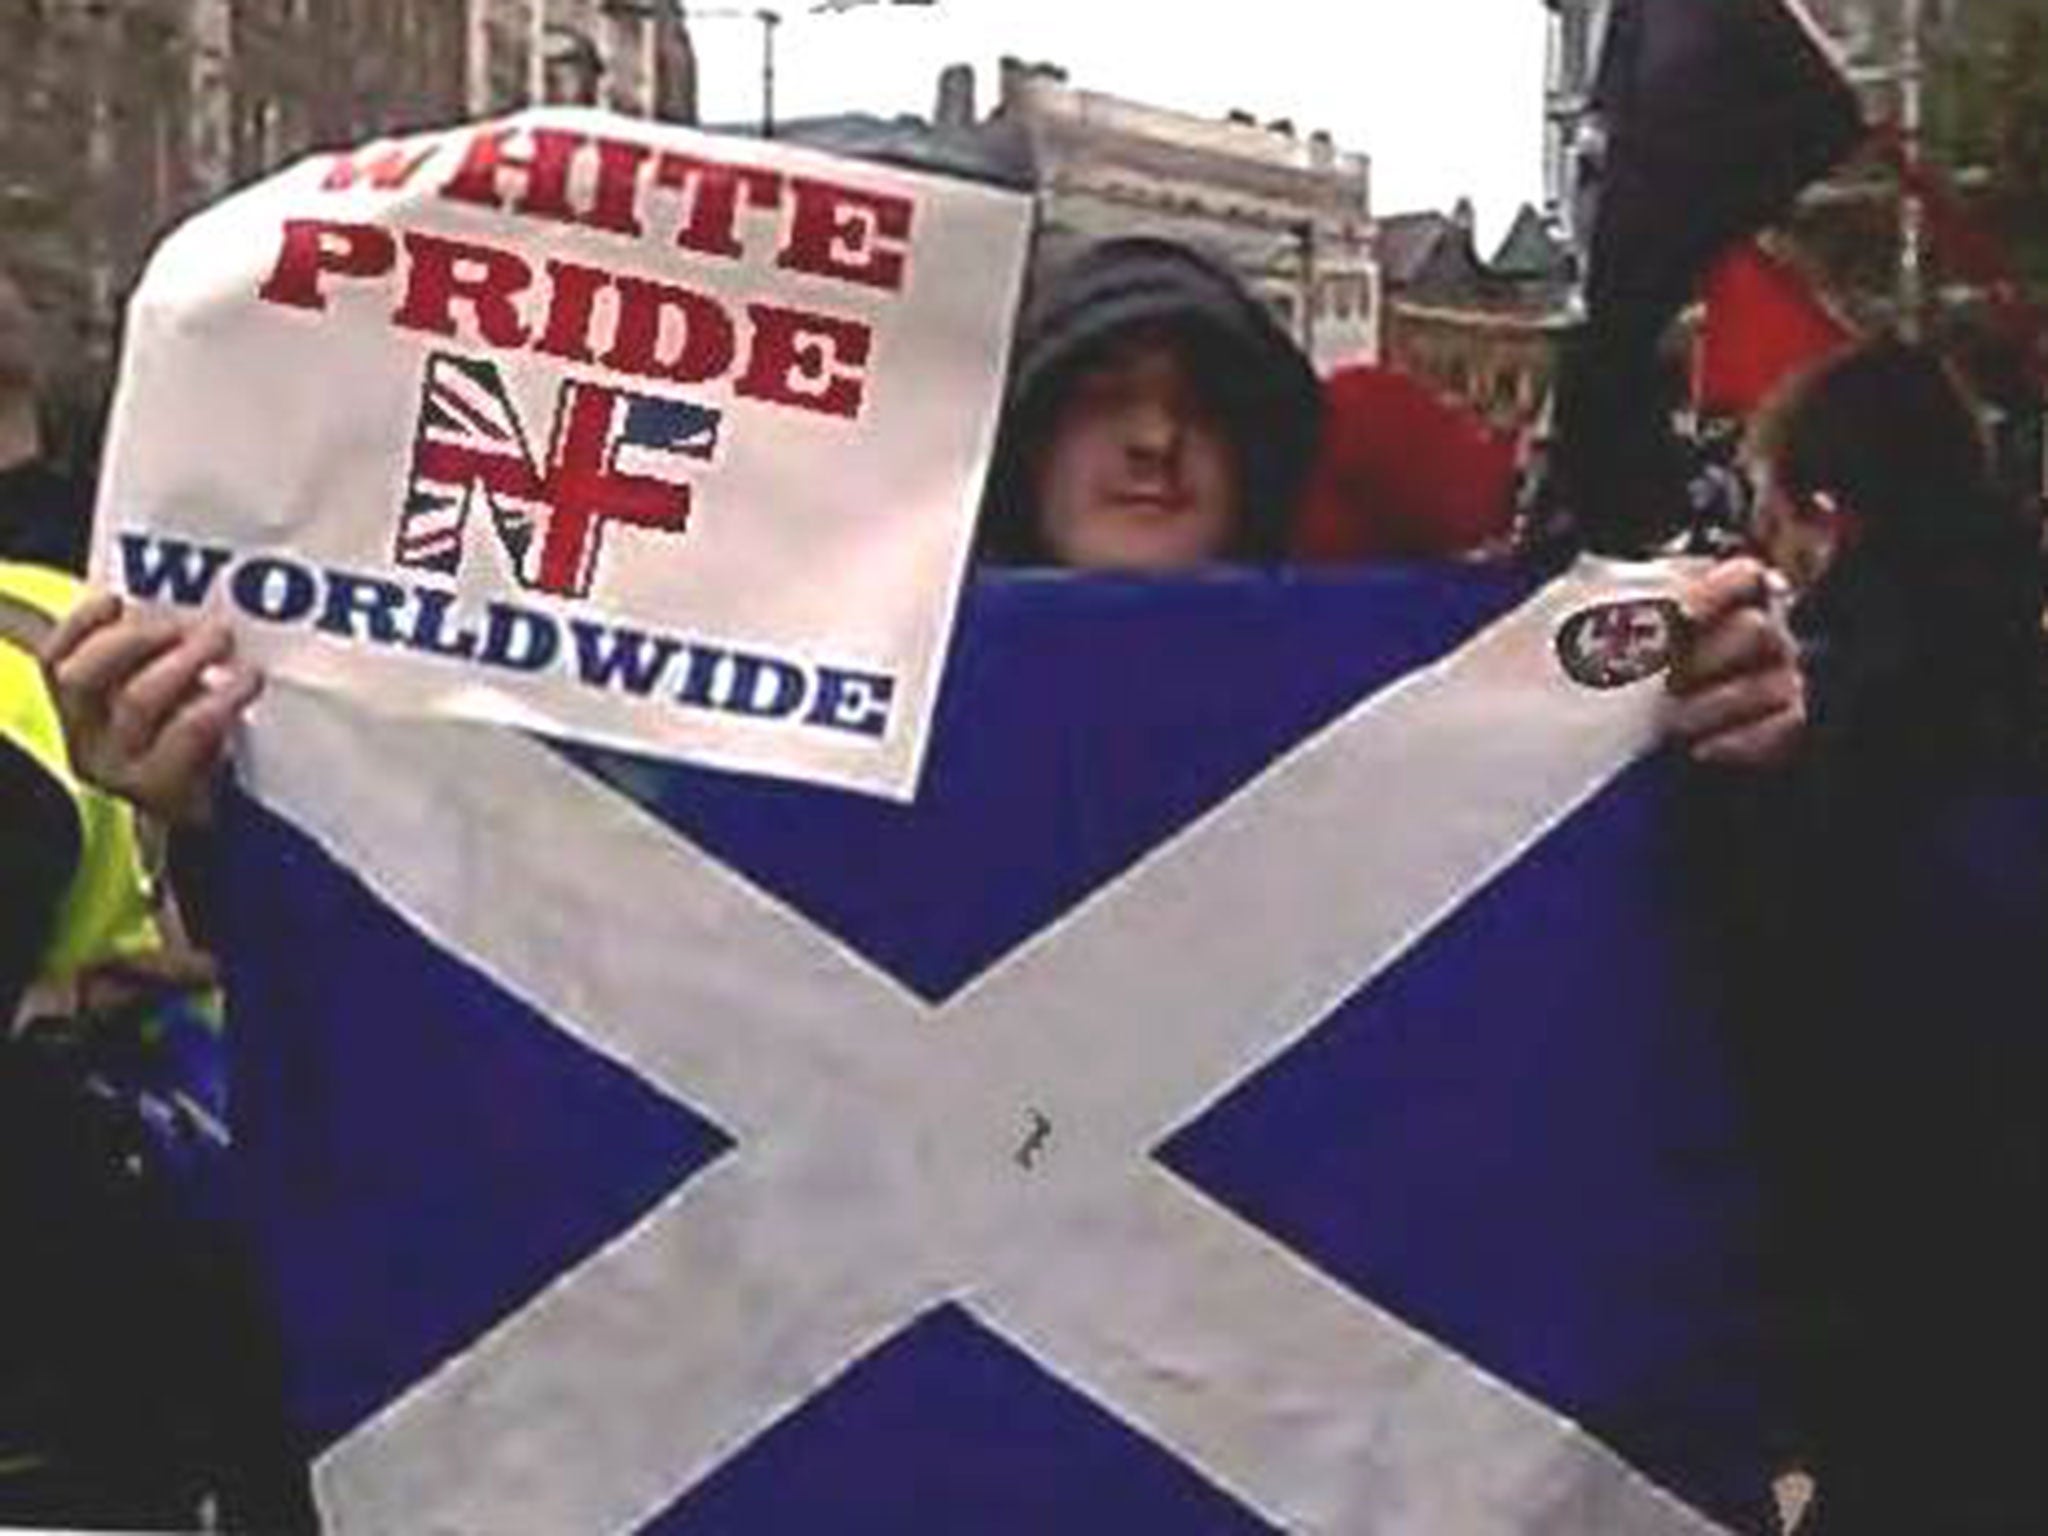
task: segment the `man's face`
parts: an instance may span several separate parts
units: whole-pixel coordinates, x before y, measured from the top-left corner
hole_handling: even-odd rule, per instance
[[[1034,490],[1043,542],[1057,561],[1072,568],[1156,573],[1184,570],[1224,557],[1241,518],[1238,451],[1197,372],[1192,348],[1167,332],[1145,331],[1120,340],[1070,380],[1033,465]]]

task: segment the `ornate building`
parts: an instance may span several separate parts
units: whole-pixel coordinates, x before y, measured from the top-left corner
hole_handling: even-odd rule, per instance
[[[1074,87],[1057,68],[1003,61],[999,101],[978,132],[1001,139],[1032,168],[1048,246],[1120,234],[1153,233],[1208,249],[1230,262],[1323,369],[1378,357],[1380,292],[1371,239],[1369,169],[1365,156],[1339,150],[1327,133],[1299,134],[1284,121],[1262,125],[1244,114],[1218,121]]]
[[[1384,291],[1384,360],[1472,408],[1499,429],[1513,432],[1536,418],[1549,395],[1559,339],[1571,324],[1572,259],[1538,210],[1525,205],[1490,262],[1475,247],[1472,209],[1462,202],[1450,215],[1434,212],[1395,215],[1378,222],[1379,251]]]

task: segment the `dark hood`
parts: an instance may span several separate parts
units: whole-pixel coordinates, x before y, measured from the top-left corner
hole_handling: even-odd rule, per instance
[[[1275,561],[1285,548],[1290,518],[1302,491],[1317,444],[1321,405],[1317,377],[1293,341],[1225,266],[1187,247],[1153,238],[1125,238],[1098,243],[1034,278],[1019,318],[1003,425],[983,511],[980,552],[986,559],[1015,564],[1046,563],[1029,487],[1028,462],[1063,385],[1118,335],[1136,326],[1162,324],[1189,332],[1203,349],[1203,371],[1213,376],[1216,400],[1240,445],[1245,526],[1235,557],[1250,561]]]

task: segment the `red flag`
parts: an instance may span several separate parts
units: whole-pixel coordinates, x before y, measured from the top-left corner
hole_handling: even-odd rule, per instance
[[[1695,401],[1703,414],[1748,415],[1786,378],[1853,344],[1855,332],[1826,305],[1801,272],[1751,241],[1730,249],[1710,270],[1701,288],[1705,309],[1695,356]]]
[[[2017,346],[2038,381],[2048,386],[2048,315],[2027,298],[2009,256],[1999,239],[1969,214],[1960,196],[1938,171],[1911,151],[1896,124],[1885,124],[1874,137],[1878,152],[1900,179],[1904,191],[1921,200],[1935,254],[1960,277],[1982,289],[1998,328]]]

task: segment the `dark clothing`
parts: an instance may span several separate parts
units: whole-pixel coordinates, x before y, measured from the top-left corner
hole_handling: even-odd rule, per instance
[[[86,567],[90,538],[90,495],[84,488],[39,460],[0,470],[0,559],[47,566],[82,574]]]
[[[1048,563],[1036,526],[1030,478],[1031,461],[1067,384],[1120,336],[1153,325],[1188,336],[1198,348],[1200,379],[1229,426],[1240,452],[1245,527],[1233,557],[1253,561],[1277,561],[1285,551],[1289,520],[1305,486],[1320,431],[1321,393],[1314,372],[1295,344],[1227,268],[1188,248],[1155,239],[1130,238],[1094,245],[1035,280],[1019,320],[1002,429],[984,505],[981,536],[983,556],[1005,564]]]
[[[146,1122],[75,1042],[34,1035],[0,1043],[0,1223],[6,1259],[0,1267],[0,1526],[191,1530],[209,1504],[227,1528],[296,1532],[316,1525],[303,1466],[284,1429],[280,1361],[250,1269],[227,1231],[196,1216],[158,1166]]]
[[[15,747],[0,742],[0,1059],[0,1526],[186,1530],[198,1528],[208,1503],[230,1527],[291,1532],[316,1526],[302,1457],[288,1441],[274,1334],[232,1234],[194,1212],[159,1164],[149,1119],[118,1069],[122,1049],[145,1050],[140,1023],[80,1031],[43,1026],[19,1036],[7,1028],[38,971],[81,851],[78,819],[61,786]]]
[[[2043,758],[2041,584],[2028,530],[2017,519],[1999,520],[1954,536],[1970,540],[1965,550],[1944,549],[1932,536],[1849,551],[1793,615],[1807,660],[1814,724],[1808,770],[1835,780],[1846,776],[1865,793],[1918,784],[1929,790],[2026,777],[2040,768]]]
[[[2048,1528],[2048,1501],[2035,1466],[2039,1384],[2048,1368],[2048,1249],[2037,1230],[2048,1203],[2048,999],[2040,957],[2048,928],[2048,787],[2038,752],[2037,654],[2026,591],[1979,585],[1971,562],[1921,565],[1865,550],[1842,562],[1798,618],[1814,641],[1811,732],[1802,761],[1778,780],[1706,783],[1696,830],[1736,1010],[1758,1131],[1777,1195],[1787,1337],[1799,1369],[1794,1449],[1812,1462],[1829,1536],[1941,1531],[1946,1536],[2025,1536]]]
[[[0,1034],[13,1017],[24,990],[34,980],[60,904],[80,857],[80,831],[73,808],[62,789],[20,750],[0,740],[0,856],[5,862],[0,872],[5,899],[0,901]]]

